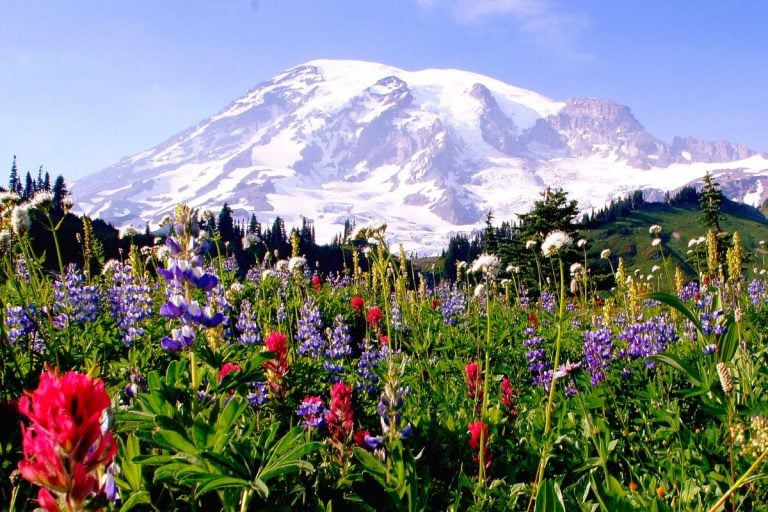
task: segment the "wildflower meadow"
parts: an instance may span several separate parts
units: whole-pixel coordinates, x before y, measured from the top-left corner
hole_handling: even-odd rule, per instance
[[[205,229],[198,212],[179,204],[165,236],[97,266],[89,256],[64,264],[60,249],[78,243],[60,236],[45,195],[23,205],[9,196],[1,198],[2,258],[0,372],[2,414],[0,502],[10,510],[370,510],[671,511],[768,510],[768,414],[766,410],[768,289],[760,247],[745,248],[736,232],[725,245],[715,231],[690,230],[696,272],[685,271],[669,256],[662,224],[646,226],[647,247],[655,256],[651,270],[630,269],[622,257],[567,230],[553,229],[518,243],[531,264],[520,268],[490,251],[456,265],[456,279],[439,279],[428,267],[417,269],[402,250],[387,246],[385,227],[362,228],[346,241],[349,256],[339,272],[328,272],[301,254],[296,238],[289,254],[269,252],[249,268],[240,268],[213,231]],[[47,226],[55,241],[52,269],[32,247],[26,225],[30,215]],[[592,268],[610,269],[598,284]]]

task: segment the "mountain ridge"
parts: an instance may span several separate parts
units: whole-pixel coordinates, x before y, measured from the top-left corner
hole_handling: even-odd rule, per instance
[[[302,217],[313,221],[320,241],[339,233],[345,220],[351,219],[360,224],[386,222],[391,226],[392,241],[414,251],[438,251],[451,234],[476,228],[482,223],[484,210],[493,209],[498,218],[510,218],[527,210],[545,186],[561,186],[588,211],[637,189],[646,190],[650,197],[694,183],[709,171],[719,179],[727,196],[759,206],[768,198],[768,157],[736,143],[676,137],[670,145],[649,134],[626,106],[597,98],[572,98],[560,101],[476,73],[447,69],[407,71],[382,64],[358,61],[317,60],[291,68],[260,84],[216,114],[148,150],[123,160],[73,185],[73,192],[84,213],[121,225],[157,224],[180,201],[202,209],[218,209],[226,202],[237,216],[255,215],[263,222],[280,216],[290,223],[298,223]]]

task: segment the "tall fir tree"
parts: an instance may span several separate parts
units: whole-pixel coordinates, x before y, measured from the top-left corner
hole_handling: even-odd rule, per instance
[[[54,183],[52,191],[53,196],[52,203],[52,212],[60,215],[64,215],[64,200],[69,193],[63,176],[58,175]]]
[[[706,228],[714,231],[717,233],[721,232],[720,221],[724,219],[721,210],[724,197],[718,182],[707,172],[703,179],[704,184],[701,190],[699,198],[699,204],[701,212],[701,219]]]
[[[35,184],[29,171],[27,171],[25,179],[25,183],[21,197],[26,200],[34,196],[36,189]]]
[[[9,191],[21,195],[22,189],[18,171],[17,160],[16,154],[14,156],[9,178]]]
[[[226,244],[227,242],[232,243],[235,238],[235,230],[234,221],[232,215],[232,211],[228,204],[224,203],[218,216],[217,222],[218,230],[222,243]]]

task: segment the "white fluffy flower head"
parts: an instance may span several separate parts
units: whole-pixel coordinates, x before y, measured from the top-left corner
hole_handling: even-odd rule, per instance
[[[294,270],[303,268],[307,264],[306,258],[298,256],[300,257],[291,257],[288,262],[288,270],[292,273]]]
[[[606,260],[610,258],[611,254],[611,250],[607,248],[603,250],[602,250],[600,254],[600,258]]]
[[[652,241],[651,245],[654,247],[656,247],[660,245],[662,241],[660,238],[654,238]]]
[[[535,240],[528,240],[525,245],[526,249],[530,250],[535,248],[537,245],[537,241]]]
[[[657,224],[653,224],[655,225],[650,226],[649,231],[650,234],[656,235],[662,232],[662,228],[663,227]]]
[[[483,253],[473,262],[471,270],[473,273],[482,272],[488,275],[493,276],[498,273],[501,263],[497,256],[491,254]]]
[[[541,248],[542,254],[546,257],[551,257],[557,254],[565,247],[571,245],[572,241],[570,236],[562,230],[555,230],[547,235],[547,236],[543,242]]]

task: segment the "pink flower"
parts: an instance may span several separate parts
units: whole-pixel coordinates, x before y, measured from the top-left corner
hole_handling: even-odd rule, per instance
[[[264,343],[267,350],[275,354],[274,358],[266,362],[262,365],[266,370],[266,376],[270,391],[275,395],[280,396],[283,394],[282,381],[288,370],[288,348],[286,335],[278,332],[270,332],[265,338]]]
[[[469,442],[470,446],[477,454],[473,459],[474,462],[478,463],[481,443],[480,439],[482,434],[483,442],[484,463],[486,471],[490,467],[492,459],[492,455],[488,447],[488,440],[489,436],[488,425],[479,420],[468,425],[468,432],[470,436]]]
[[[465,367],[465,379],[467,384],[469,397],[477,402],[482,402],[483,394],[482,383],[478,362],[469,362]]]
[[[59,510],[57,499],[66,499],[67,508],[82,508],[101,493],[98,476],[110,465],[117,451],[117,445],[111,432],[102,430],[102,415],[112,404],[102,381],[71,371],[63,375],[49,369],[41,375],[38,388],[20,399],[19,411],[31,421],[28,427],[22,426],[22,440],[23,458],[18,465],[21,476],[42,488],[37,495],[40,506],[47,510]]]
[[[233,372],[240,371],[242,370],[241,366],[236,363],[228,363],[230,362],[224,364],[221,368],[219,372],[218,377],[219,382],[221,382],[225,376]]]
[[[321,279],[319,275],[316,274],[312,276],[312,286],[313,288],[316,292],[320,292],[322,285]]]
[[[329,407],[326,413],[326,422],[330,433],[333,439],[339,443],[344,444],[354,427],[354,415],[352,407],[352,388],[347,384],[343,382],[336,382],[331,388],[330,392],[331,398]]]
[[[374,328],[377,328],[382,318],[382,312],[378,307],[374,306],[368,309],[367,320]]]
[[[500,385],[501,391],[501,400],[502,404],[506,407],[510,415],[511,416],[516,417],[518,414],[514,401],[515,393],[510,379],[505,376],[502,380]]]
[[[364,302],[363,298],[359,296],[356,296],[351,299],[350,304],[353,310],[354,310],[361,315],[364,309]]]

